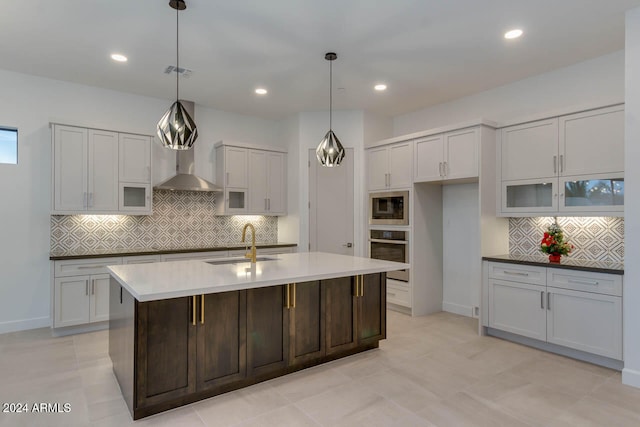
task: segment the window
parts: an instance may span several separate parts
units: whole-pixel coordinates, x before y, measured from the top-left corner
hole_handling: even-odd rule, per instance
[[[0,127],[0,163],[11,164],[17,164],[18,138],[18,130],[13,128]]]

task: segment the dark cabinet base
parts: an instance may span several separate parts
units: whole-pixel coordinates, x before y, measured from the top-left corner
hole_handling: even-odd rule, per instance
[[[137,301],[112,278],[110,293],[110,313],[109,350],[114,372],[133,419],[138,419],[357,353],[377,348],[379,340],[386,337],[386,274],[360,275],[361,287],[355,286],[355,276],[329,281],[311,282],[232,292],[141,303]],[[208,324],[201,310],[206,310]],[[170,354],[155,356],[168,350]]]

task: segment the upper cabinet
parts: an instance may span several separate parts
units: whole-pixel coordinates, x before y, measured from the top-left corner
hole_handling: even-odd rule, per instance
[[[151,162],[151,138],[147,136],[122,134],[116,132],[53,124],[52,184],[52,214],[151,214],[150,184]],[[131,198],[128,184],[122,180],[123,172],[139,174],[134,177],[135,191],[139,194],[131,207],[128,202]],[[130,138],[137,141],[136,149],[130,157]],[[146,157],[134,156],[139,150],[146,152]],[[144,164],[142,172],[136,172],[140,164]],[[126,164],[120,161],[126,158]],[[139,176],[144,175],[144,182]]]
[[[479,161],[480,127],[466,129],[430,136],[416,140],[414,151],[414,182],[422,182],[456,180],[474,178],[479,178]]]
[[[285,151],[274,147],[262,147],[249,144],[218,142],[216,146],[216,181],[224,187],[223,200],[215,204],[217,213],[223,215],[246,214],[271,215],[286,215],[286,178],[287,156]]]
[[[375,148],[367,150],[367,182],[369,190],[386,190],[406,188],[412,186],[412,169],[413,141],[404,142]]]
[[[622,215],[624,202],[624,107],[620,105],[503,128],[501,132],[500,165],[501,205],[497,211],[500,216],[524,216],[545,214],[564,215],[592,215],[599,214]]]

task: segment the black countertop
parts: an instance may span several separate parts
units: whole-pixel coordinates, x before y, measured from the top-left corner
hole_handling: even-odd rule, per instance
[[[127,248],[100,250],[55,251],[50,253],[49,260],[61,260],[111,257],[151,255],[199,252],[209,252],[244,249],[246,244],[237,244],[239,245],[203,247],[181,248],[159,248],[155,247],[145,248]],[[292,247],[297,247],[296,243],[256,243],[257,249],[269,248]]]
[[[623,263],[618,263],[599,261],[592,261],[580,259],[575,259],[568,256],[562,256],[560,263],[550,263],[547,256],[515,255],[510,254],[506,255],[486,256],[482,260],[508,263],[530,265],[546,267],[579,270],[593,272],[606,273],[624,275],[624,267]]]

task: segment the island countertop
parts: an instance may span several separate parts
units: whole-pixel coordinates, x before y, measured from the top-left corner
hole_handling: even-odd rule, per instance
[[[269,260],[259,260],[255,265],[245,262],[224,264],[222,259],[214,259],[212,264],[202,260],[176,261],[168,263],[135,264],[131,265],[115,265],[107,267],[111,274],[133,297],[142,302],[196,295],[247,289],[341,277],[392,271],[409,268],[408,264],[374,259],[318,252],[306,252],[259,257]]]

